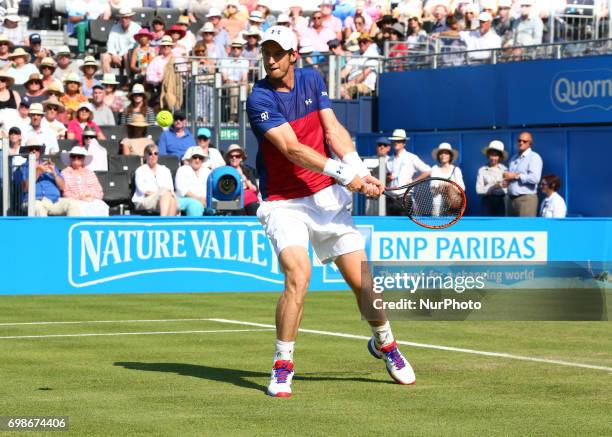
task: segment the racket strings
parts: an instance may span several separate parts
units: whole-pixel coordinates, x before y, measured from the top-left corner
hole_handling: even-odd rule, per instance
[[[427,227],[436,228],[440,228],[447,227],[458,219],[462,215],[465,205],[464,196],[460,188],[450,181],[442,180],[425,180],[420,183],[416,184],[404,193],[402,200],[403,207],[409,216],[415,221]]]

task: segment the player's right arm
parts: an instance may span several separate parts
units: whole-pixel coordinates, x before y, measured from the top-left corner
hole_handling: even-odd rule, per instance
[[[300,143],[291,126],[287,123],[284,123],[279,126],[269,129],[265,134],[266,139],[272,143],[289,161],[301,167],[317,172],[326,174],[332,177],[345,186],[351,191],[360,191],[363,185],[362,180],[351,167],[342,163],[322,155],[313,149]]]

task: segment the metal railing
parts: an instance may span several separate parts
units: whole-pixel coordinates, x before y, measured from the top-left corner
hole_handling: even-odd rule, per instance
[[[262,77],[262,71],[261,62],[242,58],[227,58],[216,58],[190,57],[175,65],[175,72],[183,79],[184,92],[182,109],[185,113],[190,125],[194,131],[201,126],[211,127],[213,131],[213,144],[220,144],[220,140],[233,140],[244,146],[246,141],[246,100],[249,89],[253,83]],[[243,80],[246,75],[246,81]]]
[[[463,49],[451,50],[447,45],[433,44],[431,52],[411,54],[407,56],[391,58],[387,57],[384,61],[383,72],[400,71],[406,71],[420,69],[433,69],[466,65],[495,64],[505,62],[510,62],[546,59],[560,59],[600,55],[612,54],[612,39],[600,39],[602,40],[580,41],[525,46],[513,46],[496,49],[476,50],[467,50]]]

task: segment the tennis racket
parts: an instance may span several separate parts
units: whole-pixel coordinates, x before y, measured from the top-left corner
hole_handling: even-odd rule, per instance
[[[403,186],[385,188],[384,194],[398,202],[409,218],[418,225],[431,229],[441,229],[446,228],[454,224],[463,216],[467,203],[465,192],[458,184],[448,179],[436,177],[428,177]]]

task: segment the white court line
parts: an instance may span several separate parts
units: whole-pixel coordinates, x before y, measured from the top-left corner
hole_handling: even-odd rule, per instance
[[[397,341],[398,344],[403,345],[422,348],[464,353],[485,356],[503,358],[524,361],[560,365],[570,367],[582,368],[612,372],[612,367],[607,367],[566,361],[525,356],[496,352],[491,352],[462,348],[403,341]],[[300,332],[336,337],[364,340],[369,340],[371,337],[335,332],[299,328]],[[212,318],[208,320],[221,323],[270,328],[275,328],[274,325],[265,324],[233,320]]]
[[[397,341],[398,344],[415,347],[456,352],[534,362],[560,365],[570,367],[582,368],[612,372],[612,367],[607,367],[573,362],[532,357],[496,352],[491,352],[462,348],[404,341]],[[193,321],[210,321],[266,328],[270,330],[275,329],[274,325],[215,318],[187,318],[185,319],[140,319],[118,320],[76,321],[23,322],[19,323],[0,323],[0,326],[44,325],[85,324],[124,323],[159,323]],[[106,333],[104,334],[69,334],[26,336],[12,336],[0,337],[0,339],[33,338],[65,337],[76,336],[134,335],[139,333]],[[343,333],[305,329],[301,328],[300,332],[331,336],[363,340],[367,340],[371,337]],[[216,331],[173,331],[169,332],[161,332],[158,334],[189,333],[203,333]],[[252,332],[249,330],[228,330],[218,332]],[[146,332],[139,335],[147,335]]]
[[[50,321],[28,322],[0,323],[0,326],[13,326],[36,325],[59,325],[82,324],[93,324],[116,323],[161,323],[172,322],[195,321],[204,321],[211,320],[208,318],[185,318],[181,319],[150,319],[106,320],[82,321]]]
[[[142,332],[128,332],[106,333],[90,333],[68,334],[35,335],[19,336],[0,336],[0,339],[24,339],[47,338],[70,337],[83,337],[106,336],[117,336],[140,335],[155,335],[178,334],[210,333],[235,333],[273,331],[275,328],[267,328],[265,329],[239,329],[217,330],[197,330],[175,331]]]

